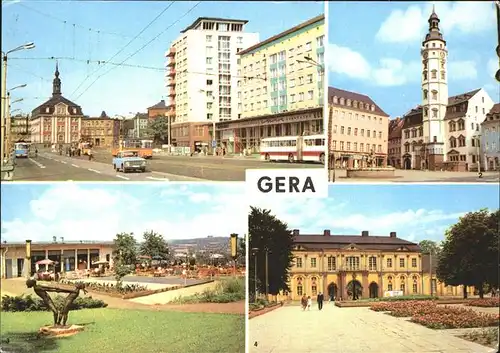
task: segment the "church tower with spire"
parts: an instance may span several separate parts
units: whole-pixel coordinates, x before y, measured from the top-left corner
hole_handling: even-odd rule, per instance
[[[434,7],[428,20],[429,28],[421,47],[422,69],[422,89],[423,129],[425,148],[425,156],[422,156],[427,168],[433,170],[439,167],[440,163],[445,162],[447,143],[445,139],[446,133],[444,120],[448,103],[447,64],[448,52],[445,41],[439,27],[440,20],[435,12]]]
[[[61,96],[61,81],[59,77],[58,63],[56,61],[55,79],[54,77],[53,84],[53,97],[56,96]]]

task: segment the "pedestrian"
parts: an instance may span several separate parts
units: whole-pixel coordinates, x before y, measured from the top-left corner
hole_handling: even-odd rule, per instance
[[[304,312],[307,306],[307,298],[305,294],[304,294],[301,299],[301,305]]]
[[[312,305],[312,299],[309,295],[307,299],[307,309],[310,310]]]
[[[317,299],[318,309],[321,310],[322,310],[323,306],[324,297],[322,293],[321,292],[317,295]]]
[[[35,148],[35,158],[36,158],[38,154],[38,150],[36,146]]]
[[[93,158],[93,152],[91,148],[89,148],[88,152],[89,160],[90,162]]]

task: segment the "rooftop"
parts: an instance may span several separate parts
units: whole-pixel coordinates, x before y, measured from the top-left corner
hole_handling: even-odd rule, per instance
[[[184,33],[195,28],[197,25],[203,21],[224,22],[226,22],[244,24],[248,23],[248,20],[231,19],[227,18],[207,17],[200,17],[197,19],[190,25],[180,32]]]
[[[389,115],[384,112],[369,96],[362,94],[345,90],[340,89],[333,87],[328,87],[328,100],[329,104],[331,104],[335,106],[339,106],[344,107],[351,110],[355,110],[363,112],[367,112],[368,110],[361,108],[357,108],[352,105],[350,106],[333,103],[333,98],[335,97],[339,98],[343,98],[347,101],[348,100],[359,102],[370,105],[374,105],[375,110],[373,111],[379,115],[388,117]]]
[[[285,31],[271,37],[250,47],[239,52],[238,55],[244,55],[249,53],[265,45],[278,40],[288,35],[298,31],[306,27],[318,22],[324,21],[325,17],[323,13],[320,15],[315,17],[311,19],[289,29]]]
[[[161,101],[152,106],[148,108],[148,110],[153,109],[165,109],[167,108],[165,102],[166,101],[162,99]]]

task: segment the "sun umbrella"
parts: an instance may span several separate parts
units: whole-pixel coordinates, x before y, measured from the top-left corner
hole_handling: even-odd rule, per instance
[[[49,259],[45,259],[43,260],[37,261],[36,264],[39,265],[51,265],[55,263],[56,262]]]
[[[92,264],[97,265],[104,264],[108,264],[108,261],[95,261],[97,262],[93,262]]]

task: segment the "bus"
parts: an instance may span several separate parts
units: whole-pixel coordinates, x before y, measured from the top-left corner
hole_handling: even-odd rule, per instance
[[[153,155],[153,140],[137,139],[128,139],[121,141],[121,143],[113,148],[112,154],[115,158],[119,151],[124,150],[137,152],[140,157],[147,159],[151,159]]]
[[[14,144],[15,157],[18,158],[28,158],[29,156],[29,154],[30,144],[25,142],[18,142]]]
[[[261,158],[267,161],[287,161],[291,163],[296,162],[316,162],[324,164],[325,162],[325,139],[324,135],[309,135],[307,136],[289,136],[265,138],[261,140],[260,152]]]

